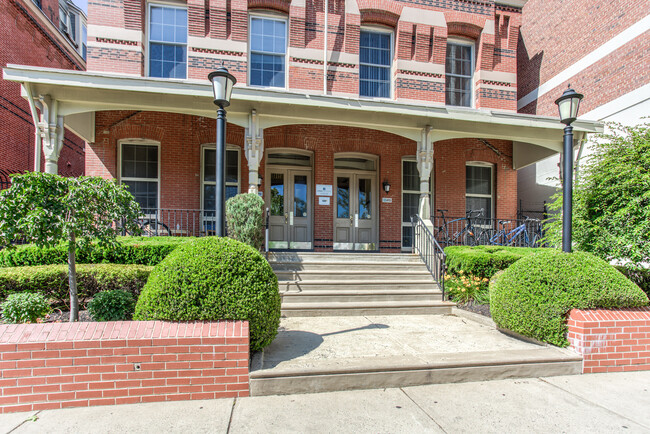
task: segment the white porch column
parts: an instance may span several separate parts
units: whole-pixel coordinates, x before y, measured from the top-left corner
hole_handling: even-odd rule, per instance
[[[45,173],[58,174],[58,160],[62,148],[64,135],[63,116],[58,116],[58,101],[51,99],[49,95],[39,96],[40,103],[42,107],[38,129],[39,129],[45,158]]]
[[[259,123],[256,111],[252,110],[249,116],[249,126],[246,131],[245,155],[248,163],[249,173],[249,187],[248,192],[257,194],[258,192],[259,166],[264,154],[263,131],[259,127]]]
[[[421,141],[418,142],[417,155],[417,167],[420,177],[420,196],[418,212],[423,221],[431,220],[431,204],[429,180],[433,166],[433,143],[429,141],[428,135],[432,127],[428,126],[422,130],[422,136]]]

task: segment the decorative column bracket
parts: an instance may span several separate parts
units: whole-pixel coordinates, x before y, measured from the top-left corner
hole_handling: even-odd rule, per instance
[[[256,111],[254,108],[249,116],[249,128],[246,129],[246,134],[245,155],[248,163],[249,173],[249,187],[248,192],[258,194],[259,167],[264,154],[263,131],[259,129],[259,120]]]
[[[422,137],[417,146],[417,167],[420,177],[420,196],[418,213],[424,222],[430,221],[431,217],[431,204],[429,180],[433,167],[433,144],[429,139],[429,133],[433,128],[427,125],[422,131]]]
[[[58,100],[52,100],[49,95],[40,95],[35,102],[36,106],[40,109],[40,115],[38,124],[36,126],[39,132],[43,153],[45,157],[45,173],[58,174],[58,160],[63,146],[64,128],[63,116],[58,115]]]

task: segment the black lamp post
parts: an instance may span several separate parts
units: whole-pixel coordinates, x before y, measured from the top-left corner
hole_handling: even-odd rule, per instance
[[[577,117],[580,101],[584,96],[571,89],[570,84],[561,97],[555,101],[559,109],[560,119],[566,126],[564,130],[563,153],[563,220],[562,243],[562,250],[567,253],[571,253],[572,235],[572,206],[573,184],[573,128],[571,124]]]
[[[217,111],[216,140],[216,179],[215,198],[216,204],[215,227],[215,234],[220,237],[225,235],[225,175],[226,147],[225,141],[226,135],[226,112],[224,108],[230,106],[230,100],[233,87],[236,82],[236,78],[227,71],[226,67],[220,67],[215,71],[211,72],[207,77],[212,82],[214,97],[214,104],[219,107]]]

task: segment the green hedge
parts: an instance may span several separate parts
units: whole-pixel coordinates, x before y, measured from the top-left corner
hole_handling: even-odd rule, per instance
[[[648,304],[648,298],[640,288],[603,260],[591,254],[583,252],[566,253],[553,249],[545,249],[541,252],[523,258],[512,265],[490,282],[490,309],[493,319],[498,326],[539,340],[563,347],[568,345],[566,315],[572,309],[615,308],[636,307]]]
[[[86,251],[78,250],[76,254],[77,263],[93,264],[102,263],[156,265],[180,244],[187,242],[192,238],[174,237],[117,237],[121,244],[112,250],[99,247],[92,247]],[[33,266],[39,265],[62,264],[67,263],[67,245],[62,245],[52,248],[42,248],[29,244],[10,249],[6,248],[0,251],[0,267]]]
[[[229,238],[204,237],[182,245],[155,267],[137,302],[134,320],[206,321],[226,319],[249,321],[251,350],[258,350],[271,343],[277,333],[280,316],[280,297],[277,278],[267,260],[254,248]]]
[[[454,276],[459,274],[461,270],[467,275],[471,275],[480,278],[491,278],[497,271],[506,269],[512,264],[524,257],[545,249],[535,248],[496,246],[451,246],[444,249],[446,257],[447,272]]]
[[[638,268],[630,268],[623,266],[616,266],[617,269],[629,279],[640,287],[646,294],[650,299],[650,269]]]
[[[68,266],[64,264],[56,264],[54,265],[0,268],[0,300],[4,300],[10,293],[33,292],[42,293],[53,302],[54,306],[64,308],[69,306]],[[76,269],[79,299],[83,301],[92,297],[97,293],[104,290],[122,289],[132,293],[137,297],[145,284],[153,267],[141,265],[95,264],[78,264]]]

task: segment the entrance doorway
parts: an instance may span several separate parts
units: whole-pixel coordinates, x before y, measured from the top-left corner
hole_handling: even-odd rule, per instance
[[[378,250],[377,234],[378,212],[376,171],[377,159],[355,155],[335,156],[335,167],[334,180],[336,188],[336,203],[334,207],[334,250]]]
[[[269,225],[269,249],[293,249],[308,250],[312,249],[312,234],[313,220],[311,155],[306,155],[275,152],[267,154],[267,165],[266,176],[268,180],[265,194],[267,206],[270,210]]]

